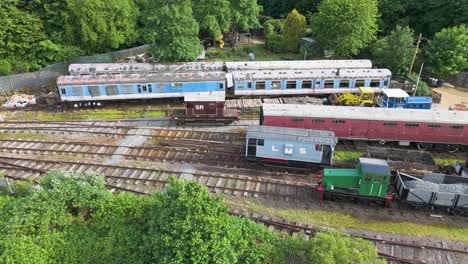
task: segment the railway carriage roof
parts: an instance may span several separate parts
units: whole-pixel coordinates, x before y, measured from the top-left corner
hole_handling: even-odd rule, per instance
[[[247,138],[271,139],[284,140],[319,143],[331,145],[336,145],[337,139],[332,131],[316,130],[296,128],[286,128],[282,127],[264,126],[254,125],[248,127],[246,137]]]
[[[279,104],[263,104],[263,114],[266,116],[285,116],[311,118],[327,118],[346,119],[371,120],[392,121],[396,122],[400,121],[407,122],[442,123],[468,125],[468,112],[462,111],[440,110],[409,109],[355,107],[341,106],[311,105]]]
[[[224,62],[187,62],[185,63],[158,64],[148,63],[101,63],[79,64],[70,64],[69,69],[69,73],[72,75],[85,75],[97,73],[127,73],[132,72],[136,73],[145,72],[172,72],[199,71],[223,71]]]
[[[156,83],[160,82],[164,83],[185,82],[193,82],[216,81],[225,81],[226,77],[226,72],[187,72],[185,73],[170,73],[148,74],[128,74],[106,75],[100,75],[94,76],[90,75],[68,76],[62,76],[58,77],[57,84],[58,86],[75,85],[104,84],[138,83]]]
[[[390,98],[397,97],[405,97],[403,98],[409,97],[408,93],[405,91],[401,89],[387,88],[388,89],[383,89],[380,91],[386,95]]]
[[[331,68],[335,69],[340,68],[372,68],[372,62],[369,60],[296,60],[294,61],[254,61],[232,62],[226,62],[226,67],[229,71],[244,70],[279,69],[322,69]]]
[[[293,80],[310,79],[320,78],[321,79],[329,79],[344,78],[353,79],[376,78],[382,78],[391,77],[391,72],[387,69],[316,69],[308,69],[306,70],[273,70],[251,71],[253,70],[245,71],[236,71],[232,72],[234,80],[285,80],[289,79]]]

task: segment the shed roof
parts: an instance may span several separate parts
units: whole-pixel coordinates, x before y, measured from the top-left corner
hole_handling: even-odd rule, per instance
[[[396,97],[405,97],[403,98],[409,97],[408,93],[405,91],[401,89],[386,88],[388,89],[384,89],[380,90],[386,95],[391,98]]]
[[[183,82],[204,81],[225,81],[226,76],[226,72],[187,72],[183,73],[170,73],[148,74],[129,74],[107,75],[99,75],[95,76],[89,75],[67,76],[59,76],[57,80],[57,86],[76,85],[101,84],[137,83],[156,83],[160,82],[165,83]]]
[[[273,139],[282,140],[286,140],[304,142],[315,142],[330,145],[336,145],[337,139],[332,131],[316,130],[296,128],[275,127],[271,126],[266,126],[254,125],[248,127],[247,131],[246,138]]]
[[[316,118],[356,119],[357,120],[394,121],[436,123],[443,123],[468,125],[468,112],[462,111],[439,110],[433,109],[429,110],[419,109],[381,108],[352,107],[346,106],[309,105],[284,104],[263,104],[263,114],[266,116],[286,116],[293,117]]]
[[[323,78],[335,79],[338,78],[359,79],[368,78],[384,78],[391,77],[391,72],[387,69],[301,69],[299,70],[252,70],[236,71],[232,72],[234,80],[269,80],[282,79],[280,80],[288,79],[295,80]]]
[[[383,175],[391,175],[387,161],[379,159],[365,158],[359,158],[359,161],[361,165],[361,170],[364,172],[375,173]]]

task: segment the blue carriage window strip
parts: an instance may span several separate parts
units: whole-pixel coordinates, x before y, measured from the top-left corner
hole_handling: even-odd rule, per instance
[[[324,88],[334,88],[334,80],[325,80],[324,84]]]
[[[306,80],[302,82],[302,88],[304,89],[308,88],[312,88],[312,81],[308,80]]]
[[[182,85],[183,87],[182,83],[172,83],[172,88],[175,89],[182,89]]]
[[[286,89],[295,89],[296,87],[296,81],[287,81],[286,85]]]
[[[281,89],[281,81],[272,81],[271,84],[271,89]]]

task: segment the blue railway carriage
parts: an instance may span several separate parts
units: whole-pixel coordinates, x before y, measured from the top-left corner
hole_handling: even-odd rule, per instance
[[[309,167],[316,165],[332,165],[333,161],[333,155],[337,139],[331,131],[312,130],[306,129],[273,127],[267,126],[256,126],[248,126],[246,137],[246,150],[245,155],[247,160],[288,165],[292,166]]]
[[[58,78],[57,85],[61,101],[66,102],[98,102],[116,100],[134,100],[164,98],[182,98],[187,94],[201,92],[224,92],[226,88],[226,72],[201,72],[199,73],[172,73],[139,75],[135,74],[123,75],[111,75],[93,76],[89,75],[71,76],[62,76]],[[78,103],[73,106],[80,106]]]
[[[389,87],[391,76],[391,72],[387,69],[313,69],[309,70],[282,70],[236,71],[232,72],[232,76],[234,85],[234,93],[236,96],[249,95],[290,95],[313,94],[325,94],[351,92],[359,92],[359,87],[369,87],[376,92],[378,92]]]
[[[397,108],[418,109],[431,109],[432,105],[432,98],[428,96],[409,96],[407,92],[401,89],[382,89],[382,97],[380,97],[378,101],[378,106],[386,108]]]

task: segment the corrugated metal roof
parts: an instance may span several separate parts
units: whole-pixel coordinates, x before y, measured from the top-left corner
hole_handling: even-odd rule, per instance
[[[393,98],[394,97],[409,97],[408,93],[405,91],[401,89],[386,88],[388,89],[383,89],[381,90],[382,92],[383,93],[389,97]]]
[[[181,82],[202,81],[225,81],[226,76],[226,72],[187,72],[185,73],[170,73],[148,74],[129,74],[107,75],[102,75],[94,76],[90,75],[68,76],[60,76],[57,81],[57,85],[62,86],[66,85],[95,84],[107,84],[130,83],[156,83],[160,82],[167,83]]]
[[[428,110],[420,109],[405,109],[383,108],[354,107],[342,106],[312,105],[278,104],[263,104],[263,112],[265,116],[288,116],[295,117],[318,118],[354,119],[361,120],[401,121],[408,122],[444,123],[468,125],[468,112],[462,111],[437,110],[435,109]]]
[[[342,78],[357,78],[361,79],[366,78],[384,78],[391,77],[391,72],[387,69],[311,69],[306,70],[256,70],[234,71],[233,74],[234,80],[269,80],[282,79],[280,80],[289,79],[293,80],[312,79],[318,78],[322,79],[327,78],[331,79]]]
[[[314,130],[308,129],[294,128],[290,128],[267,126],[263,126],[255,125],[253,126],[249,126],[247,130],[246,138],[274,139],[295,141],[308,142],[314,142],[326,144],[331,145],[336,145],[337,139],[332,131]]]
[[[293,61],[254,61],[232,62],[226,62],[226,66],[229,71],[244,70],[255,70],[278,69],[329,69],[346,68],[350,69],[355,68],[372,68],[372,62],[369,60],[297,60]]]
[[[189,93],[185,95],[184,100],[186,102],[224,102],[225,100],[225,93],[223,92],[199,92],[197,93]]]
[[[387,161],[379,159],[365,158],[359,158],[359,161],[361,165],[361,169],[363,172],[376,173],[384,175],[391,175]]]

